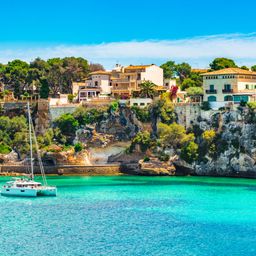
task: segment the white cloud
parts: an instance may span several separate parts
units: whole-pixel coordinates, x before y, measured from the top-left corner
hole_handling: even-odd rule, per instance
[[[100,62],[108,68],[110,68],[117,62],[125,65],[130,64],[153,63],[160,64],[167,60],[184,61],[188,62],[195,67],[207,67],[210,61],[216,57],[226,57],[234,59],[240,65],[249,65],[256,64],[256,32],[249,34],[240,34],[220,35],[200,37],[178,40],[156,40],[138,41],[120,42],[106,43],[91,45],[57,45],[36,47],[36,46],[2,46],[0,45],[0,62],[4,63],[17,58],[29,61],[37,57],[45,59],[54,57],[77,56],[83,57],[93,62]]]

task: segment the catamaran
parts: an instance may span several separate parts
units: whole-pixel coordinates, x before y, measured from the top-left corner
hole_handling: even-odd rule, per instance
[[[40,154],[38,145],[32,120],[30,110],[30,106],[27,102],[28,121],[29,125],[29,133],[30,155],[30,164],[28,177],[22,178],[14,178],[3,186],[1,191],[1,195],[6,196],[18,196],[27,197],[48,196],[57,196],[57,188],[54,186],[48,186],[42,161]],[[34,173],[33,152],[33,140],[35,145],[39,166],[42,177],[43,183],[34,181]]]

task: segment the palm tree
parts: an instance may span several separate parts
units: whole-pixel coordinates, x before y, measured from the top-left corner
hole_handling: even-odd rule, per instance
[[[149,81],[144,81],[144,82],[140,84],[140,89],[139,96],[143,98],[154,98],[154,97],[156,94],[156,85],[153,83]]]

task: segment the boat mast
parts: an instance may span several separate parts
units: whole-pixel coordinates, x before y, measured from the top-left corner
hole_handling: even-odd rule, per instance
[[[31,173],[31,179],[34,179],[34,175],[33,162],[33,156],[32,141],[32,136],[31,131],[32,133],[31,124],[32,126],[31,119],[30,110],[29,101],[27,104],[28,115],[29,127],[29,134],[30,150],[30,157]]]

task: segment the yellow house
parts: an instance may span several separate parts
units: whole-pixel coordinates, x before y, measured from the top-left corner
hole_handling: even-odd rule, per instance
[[[203,78],[204,100],[210,102],[212,108],[216,109],[224,106],[228,104],[238,104],[241,102],[246,102],[255,101],[256,91],[256,72],[245,70],[238,68],[228,68],[220,70],[206,73],[202,74]]]
[[[113,71],[111,77],[112,95],[116,97],[119,96],[125,98],[129,98],[132,94],[132,92],[141,90],[140,89],[140,84],[144,82],[145,81],[150,81],[157,85],[158,87],[163,89],[163,69],[157,66],[157,65],[151,64],[153,65],[134,65],[136,66],[131,65],[127,67],[121,68],[117,71]]]
[[[140,84],[145,81],[150,81],[157,85],[157,90],[166,90],[163,86],[163,69],[154,64],[150,65],[143,65],[135,66],[131,65],[127,67],[123,67],[119,65],[115,66],[117,67],[111,71],[98,71],[90,73],[87,79],[83,82],[73,82],[73,94],[76,95],[79,101],[87,100],[91,98],[107,97],[111,95],[115,97],[130,98],[133,92],[140,91]]]

